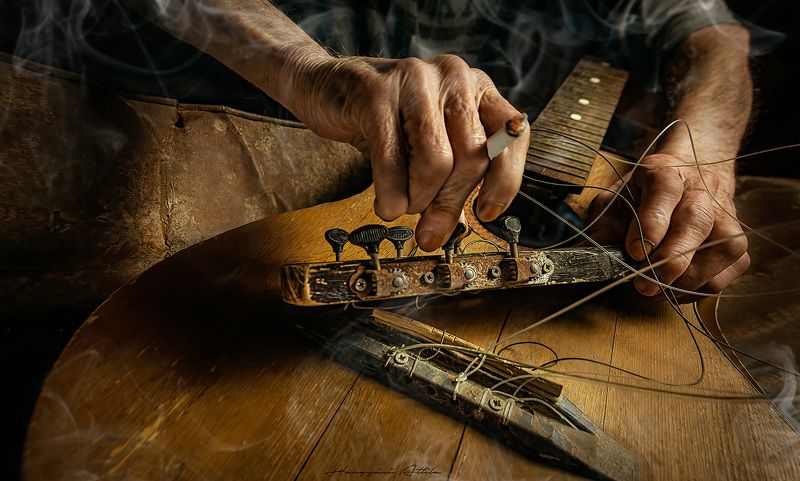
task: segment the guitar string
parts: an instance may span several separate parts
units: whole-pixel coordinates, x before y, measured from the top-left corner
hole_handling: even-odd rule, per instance
[[[701,330],[689,322],[682,314],[681,312],[681,317],[683,317],[685,322],[686,322],[693,327],[692,328],[698,332],[699,332],[707,337],[719,345],[724,345],[726,346],[728,345],[725,343],[723,342],[713,338],[713,336],[709,336]],[[644,378],[642,379],[646,378],[646,376],[642,377],[642,376],[632,372],[628,371],[628,375],[629,374],[636,376]],[[496,244],[495,244],[490,241],[483,239],[477,242],[479,242],[483,241],[494,245],[497,248]],[[623,371],[622,369],[612,365],[608,365],[609,368],[617,369]],[[461,251],[466,250],[467,247],[473,243],[467,244],[463,250]],[[591,362],[595,360],[583,359],[586,361],[590,361]],[[611,191],[616,193],[615,194],[615,195],[619,195],[619,192]],[[711,195],[710,191],[708,191],[708,188],[706,184],[706,188],[710,195]],[[750,356],[746,353],[742,353],[745,355],[748,355],[748,357],[752,357],[754,356]],[[735,350],[736,349],[731,346],[728,346],[730,348]],[[688,165],[683,164],[682,167],[686,167]],[[664,285],[660,285],[663,291]],[[416,246],[414,250],[412,250],[412,254],[416,249]],[[605,161],[610,163],[607,158]],[[612,164],[612,169],[613,167],[616,172],[616,170]],[[790,250],[788,251],[792,252],[794,255],[794,252]],[[664,291],[665,296],[667,295],[666,291],[665,293]],[[573,237],[573,238],[580,234],[580,233]],[[564,358],[564,360],[568,359],[569,358]],[[618,170],[617,172],[618,176],[619,176]],[[676,300],[672,299],[676,302],[678,301]],[[699,346],[697,346],[697,347],[699,351]],[[765,363],[769,365],[771,363]],[[772,367],[778,367],[776,366],[772,365],[774,366]],[[752,155],[750,154],[745,154],[748,155]],[[774,149],[772,150],[776,150],[778,149]],[[626,200],[628,199],[624,199],[624,196],[623,199]],[[564,220],[566,219],[562,219],[562,221]],[[638,224],[638,220],[637,218],[637,222]],[[696,345],[696,341],[695,339],[695,343]],[[693,334],[692,337],[694,338]],[[751,230],[753,230],[752,227]],[[700,354],[702,354],[701,351]],[[687,127],[688,129],[688,124]],[[595,186],[590,186],[593,187]],[[634,214],[635,216],[635,211]],[[729,212],[728,214],[730,215]],[[540,344],[542,343],[537,343]],[[574,359],[577,360],[579,359]],[[474,240],[473,242],[475,242]],[[654,265],[653,267],[655,267]],[[667,287],[669,287],[668,285]],[[696,153],[695,154],[696,156]],[[701,174],[702,176],[702,173]],[[723,209],[724,211],[724,208]],[[599,219],[599,216],[598,217]],[[651,265],[652,267],[652,264]],[[674,297],[674,294],[673,295]]]
[[[665,296],[673,308],[683,319],[685,323],[689,329],[690,335],[691,333],[695,343],[697,346],[697,342],[691,330],[693,329],[711,340],[716,344],[720,346],[728,347],[737,352],[741,352],[741,350],[734,348],[727,343],[714,338],[714,337],[700,329],[692,323],[685,317],[677,304],[677,300],[674,295],[674,292],[672,291],[668,294],[665,290],[665,284],[659,283],[659,286]],[[680,122],[685,126],[689,135],[690,144],[692,145],[692,149],[693,155],[695,159],[695,164],[698,164],[697,156],[695,148],[693,139],[691,135],[691,130],[687,122],[679,120],[672,123],[664,129],[665,131],[670,128],[677,123]],[[742,354],[764,364],[769,366],[794,375],[798,375],[798,373],[792,372],[774,364],[747,353],[742,352]],[[710,191],[701,171],[700,172],[700,176],[703,181],[704,187],[707,193],[711,196],[714,201],[724,212],[735,220],[736,220],[735,216],[730,213],[722,206],[719,203]],[[623,197],[622,197],[628,206],[632,211],[638,227],[640,231],[640,238],[642,238],[641,233],[641,225],[632,205]],[[574,228],[569,221],[560,216],[554,212],[550,213],[554,215],[560,220],[570,226]],[[609,163],[609,164],[615,172],[619,177],[619,173],[614,167],[607,158],[595,150],[597,154],[604,158],[605,161]],[[614,191],[614,197],[618,196],[622,189],[622,188],[627,182],[623,179],[621,179],[623,183],[619,191]],[[780,247],[794,255],[796,255],[793,250],[784,246],[780,245]],[[640,164],[644,156],[653,144],[652,142],[651,145],[640,158],[636,165]],[[766,237],[762,233],[761,237],[764,238],[774,244],[780,244],[775,241]],[[590,225],[583,231],[579,231],[576,235],[585,235],[585,230],[592,226]],[[603,211],[598,217],[598,218],[603,215],[611,204],[610,202]],[[751,232],[756,231],[743,223],[739,223],[744,226]],[[648,255],[646,253],[646,259],[651,267],[653,267]],[[700,350],[698,344],[698,354],[700,354],[702,360],[702,353]],[[540,204],[531,198],[530,200]],[[665,132],[663,131],[659,135],[661,135]],[[699,165],[696,165],[699,171]],[[560,133],[554,132],[555,133],[561,135]],[[617,368],[614,366],[608,366],[611,367]],[[582,144],[579,140],[578,143]],[[630,374],[639,375],[634,373]],[[672,286],[666,286],[667,288]],[[594,361],[592,360],[587,360],[588,361]],[[657,136],[656,140],[659,138]],[[514,334],[510,335],[513,336]]]
[[[716,339],[704,332],[696,326],[689,321],[688,318],[685,317],[677,304],[677,299],[674,298],[674,293],[672,293],[672,298],[665,292],[664,291],[665,296],[670,302],[672,306],[678,313],[683,319],[686,325],[691,327],[689,330],[689,334],[690,334],[696,347],[701,363],[702,366],[703,362],[702,357],[702,352],[695,338],[691,328],[702,334],[710,339],[718,345],[726,345],[727,347],[727,343],[725,343]],[[598,361],[582,358],[570,358],[573,360],[581,360],[591,362],[596,362],[596,363],[605,365],[610,368],[616,369],[631,375],[642,378],[643,379],[651,379],[646,376],[643,376],[637,373],[631,372],[633,371],[628,371],[613,365],[607,363],[597,362]],[[746,353],[743,353],[749,357],[753,358],[766,364],[776,368],[780,368],[780,366],[776,366],[773,364],[763,360],[759,359],[754,356],[753,356]],[[692,384],[699,382],[702,378],[702,373],[703,371],[701,367],[701,371],[699,375],[697,380]],[[623,197],[623,201],[624,200],[628,203],[634,214],[634,216],[636,216],[635,211],[630,203]],[[704,185],[705,187],[707,192],[713,197],[713,193],[712,195],[710,191],[704,181]],[[618,176],[619,176],[619,172],[615,169],[613,165],[612,166],[608,160],[609,159],[605,159],[611,166],[614,169]],[[616,192],[612,191],[616,194],[614,196],[619,195],[619,191]],[[664,287],[663,285],[660,286],[662,290],[663,292]],[[731,215],[731,214],[726,211],[727,215]],[[562,218],[562,222],[567,220]],[[693,151],[693,152],[696,157],[696,152]],[[688,124],[686,124],[687,130],[688,128]],[[724,207],[720,206],[723,210],[724,210]],[[601,214],[605,213],[605,209]],[[639,225],[638,218],[637,219],[637,225],[638,223]],[[693,144],[693,140],[690,139],[690,140]],[[580,232],[576,235],[580,235],[581,233]],[[788,372],[788,369],[783,371]],[[640,231],[641,229],[640,224],[639,226]],[[652,263],[650,263],[651,268],[652,267]],[[789,250],[791,253],[791,249],[786,249]],[[537,343],[537,344],[542,345],[541,343]],[[625,183],[623,179],[623,184]],[[701,171],[701,175],[702,177],[702,173]],[[551,350],[551,352],[555,352],[553,351]],[[641,158],[640,161],[638,162],[641,162]],[[552,360],[551,363],[553,363]],[[600,217],[599,215],[598,218]],[[587,226],[590,227],[592,226]],[[741,350],[736,350],[739,351]]]
[[[718,389],[704,388],[704,392],[678,391],[650,386],[637,385],[605,380],[592,377],[592,373],[564,371],[558,371],[542,365],[532,364],[503,357],[481,348],[473,348],[454,344],[430,343],[418,343],[400,347],[396,347],[394,352],[419,350],[437,348],[474,355],[476,359],[481,358],[494,359],[521,369],[527,369],[544,372],[547,376],[577,378],[601,384],[610,384],[622,388],[627,388],[674,395],[684,397],[713,400],[766,401],[762,395],[754,395],[737,391]],[[495,384],[496,387],[518,380],[541,377],[538,373],[511,377]],[[680,385],[676,384],[672,387],[693,387],[686,384]]]
[[[694,161],[690,164],[678,164],[671,166],[663,166],[677,168],[696,167],[707,193],[722,211],[746,230],[756,230],[738,219],[721,205],[710,191],[703,176],[701,165],[697,156],[695,145],[689,124],[684,119],[676,119],[671,122],[657,135],[640,156],[638,160],[634,162],[621,159],[616,159],[621,162],[634,165],[628,175],[632,175],[636,168],[640,166],[643,160],[654,147],[660,138],[678,124],[683,125],[687,131]],[[585,148],[599,156],[613,169],[618,178],[622,181],[624,187],[626,183],[620,173],[609,159],[597,149],[583,142],[568,135],[554,130],[539,128],[531,128],[532,132],[537,131],[544,132],[556,135],[577,146]],[[770,238],[761,237],[765,240],[793,255],[799,255],[794,250]],[[765,152],[772,152],[783,149],[794,148],[800,144],[791,144],[789,145],[765,150]],[[720,163],[734,161],[739,158],[755,155],[757,153],[752,153],[713,163]],[[566,241],[576,238],[578,234]],[[570,183],[562,185],[572,186]],[[601,214],[606,212],[605,208]]]

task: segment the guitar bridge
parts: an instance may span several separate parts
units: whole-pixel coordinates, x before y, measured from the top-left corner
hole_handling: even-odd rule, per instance
[[[538,376],[535,370],[521,367],[509,360],[490,354],[471,343],[418,321],[380,310],[373,310],[331,337],[326,337],[317,330],[307,332],[314,337],[321,337],[337,362],[362,372],[439,410],[471,422],[485,433],[499,437],[512,447],[535,459],[596,479],[623,481],[634,479],[634,457],[613,439],[593,424],[561,392],[561,386]]]

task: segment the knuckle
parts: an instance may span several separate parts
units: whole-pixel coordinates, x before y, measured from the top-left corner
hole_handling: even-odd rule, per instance
[[[740,271],[742,273],[746,272],[749,268],[751,264],[751,259],[748,253],[746,253],[737,261],[741,264]]]
[[[720,246],[723,258],[729,261],[736,261],[746,255],[748,246],[746,240],[741,240],[744,238],[736,238],[724,243]]]
[[[481,89],[486,90],[495,88],[494,84],[490,77],[483,70],[475,68],[471,68],[470,71],[472,75]]]
[[[660,208],[653,208],[647,212],[644,216],[641,216],[641,220],[650,227],[664,228],[668,226],[670,222],[670,218],[664,210]]]
[[[718,275],[713,278],[707,282],[703,290],[709,293],[715,294],[719,293],[726,288],[729,282],[723,275]]]
[[[690,257],[685,253],[679,253],[672,256],[671,260],[657,269],[657,271],[663,280],[668,283],[677,278],[687,270],[691,263]]]
[[[463,206],[463,204],[448,196],[439,195],[427,208],[425,211],[425,215],[438,218],[442,218],[454,220],[458,220]]]
[[[460,121],[470,122],[475,116],[477,110],[475,104],[471,101],[472,95],[466,92],[460,91],[449,97],[444,107],[444,113],[447,118],[456,119]]]
[[[704,239],[707,236],[713,226],[715,218],[713,207],[708,200],[703,197],[693,195],[687,197],[684,201],[684,205],[682,210],[686,212],[688,216],[685,226],[689,231],[695,234],[702,234]]]
[[[444,55],[439,55],[434,58],[433,62],[438,65],[444,70],[456,70],[465,71],[469,70],[469,66],[467,64],[462,58],[457,55],[451,54],[442,54]]]
[[[425,71],[429,68],[429,64],[421,59],[416,57],[409,57],[398,60],[398,66],[404,71],[410,73],[421,73]]]
[[[453,159],[451,154],[447,153],[443,153],[440,155],[434,155],[426,156],[424,160],[412,164],[412,168],[409,171],[409,180],[413,183],[417,184],[430,185],[442,184],[447,177],[449,176],[453,169]]]

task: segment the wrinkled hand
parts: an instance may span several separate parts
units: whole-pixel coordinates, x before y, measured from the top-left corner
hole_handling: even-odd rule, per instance
[[[427,252],[440,247],[451,233],[472,190],[484,180],[476,208],[481,220],[490,221],[499,216],[511,202],[520,187],[529,137],[529,128],[491,164],[486,151],[486,137],[503,127],[506,121],[521,114],[503,98],[485,73],[471,68],[458,56],[442,55],[428,62],[414,58],[395,60],[389,59],[354,57],[324,61],[308,69],[306,95],[298,99],[291,110],[311,129],[320,136],[352,144],[371,160],[376,197],[374,208],[377,215],[388,222],[404,214],[422,213],[416,232],[418,246]]]
[[[655,268],[655,272],[661,282],[683,289],[711,293],[719,292],[748,269],[750,260],[747,250],[747,240],[738,222],[724,211],[735,216],[735,208],[731,194],[720,188],[720,180],[711,169],[695,166],[673,167],[684,162],[670,155],[656,154],[645,158],[636,170],[625,177],[633,194],[644,242],[640,234],[639,227],[630,210],[621,200],[617,200],[595,226],[591,235],[597,242],[609,244],[623,242],[629,255],[637,261],[643,261],[647,250],[651,263],[670,258],[665,264]],[[601,192],[590,206],[590,218],[595,219],[614,196],[611,192]],[[652,296],[660,292],[659,285],[638,277],[634,282],[635,288],[643,295]],[[696,248],[705,242],[738,236],[732,239],[696,252]],[[611,188],[618,191],[621,182]]]

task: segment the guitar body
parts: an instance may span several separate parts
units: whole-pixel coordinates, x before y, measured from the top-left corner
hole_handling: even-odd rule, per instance
[[[342,308],[300,308],[281,303],[279,268],[285,263],[334,260],[322,233],[333,226],[348,230],[379,221],[372,212],[372,189],[349,199],[263,219],[223,234],[171,256],[115,292],[79,329],[48,376],[31,421],[25,450],[24,473],[26,480],[85,479],[209,480],[405,479],[409,476],[435,480],[573,479],[577,476],[533,460],[463,423],[332,360],[295,324],[310,317],[322,325],[340,317]],[[581,377],[552,377],[584,415],[637,457],[635,479],[800,479],[800,439],[766,401],[704,400],[605,384],[609,380],[637,386],[689,393],[731,393],[753,397],[757,392],[713,342],[695,333],[697,345],[683,319],[666,304],[645,302],[623,286],[509,342],[527,340],[545,344],[561,358],[587,358],[673,384],[690,384],[699,377],[702,355],[704,372],[698,385],[673,387],[635,378],[601,364],[576,360],[559,362],[554,369]],[[395,311],[485,347],[586,295],[594,286],[539,287],[441,298]],[[537,344],[519,344],[503,351],[504,356],[533,363],[547,362],[554,354]],[[350,245],[344,250],[343,259],[363,259],[362,251]],[[392,224],[414,226],[416,218],[407,215]],[[575,206],[587,205],[589,194],[570,200]],[[693,323],[700,324],[689,305],[682,311]],[[385,243],[383,256],[392,255]]]
[[[206,480],[422,479],[449,480],[574,479],[574,474],[536,461],[463,420],[441,412],[335,360],[311,337],[359,314],[340,306],[299,308],[281,301],[281,265],[335,260],[323,234],[334,226],[351,232],[364,224],[381,223],[374,214],[372,189],[351,198],[259,220],[200,243],[167,258],[115,292],[77,331],[46,379],[32,418],[25,447],[23,474],[28,481],[85,479]],[[538,365],[560,359],[544,377],[563,385],[563,393],[593,425],[606,433],[637,461],[632,478],[646,480],[800,480],[800,438],[712,341],[688,328],[687,321],[704,328],[690,305],[675,311],[668,304],[645,302],[624,285],[498,346],[504,357]],[[575,193],[564,200],[576,213],[584,212],[596,191],[583,185],[609,185],[617,179],[609,165],[552,132],[557,127],[583,140],[584,145],[599,146],[626,76],[602,63],[582,61],[533,126],[538,136],[529,149],[526,173],[565,182]],[[594,284],[511,289],[408,302],[391,312],[422,322],[485,348],[594,291]],[[501,243],[474,216],[469,202],[465,210],[475,236]],[[583,449],[555,428],[544,435],[567,451]],[[342,260],[364,260],[363,250],[348,244]],[[490,243],[468,243],[471,252],[495,249]],[[416,218],[406,215],[391,224],[415,227]],[[380,257],[392,257],[395,251],[385,242]],[[587,457],[620,451],[581,452]]]

